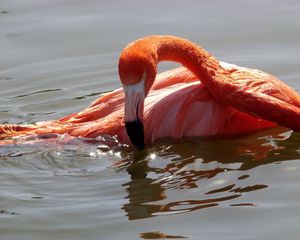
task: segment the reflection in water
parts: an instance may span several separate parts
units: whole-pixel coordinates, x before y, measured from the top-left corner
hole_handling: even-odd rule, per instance
[[[268,187],[268,185],[261,183],[243,186],[244,180],[248,180],[251,176],[247,174],[242,174],[233,179],[231,174],[237,172],[252,169],[258,166],[287,160],[300,159],[299,146],[300,134],[288,132],[282,128],[277,128],[268,131],[268,136],[264,133],[260,133],[234,140],[192,141],[184,143],[167,146],[162,144],[147,150],[156,153],[158,159],[152,159],[150,154],[146,152],[135,152],[133,157],[134,161],[128,166],[127,170],[132,179],[129,182],[123,185],[128,193],[128,203],[123,205],[123,209],[130,220],[145,218],[161,215],[184,213],[206,208],[217,206],[229,200],[229,206],[256,206],[255,203],[234,202],[230,201],[239,198],[245,193],[260,190]],[[184,199],[184,192],[190,189],[195,189],[199,192],[196,199]],[[168,202],[168,194],[174,194],[174,190],[180,200],[176,201]],[[212,183],[220,181],[217,187]],[[206,191],[208,186],[213,189]],[[224,179],[230,179],[230,184]],[[168,160],[163,156],[169,156]]]
[[[233,199],[239,197],[241,194],[232,194],[224,197],[204,199],[200,200],[187,200],[177,201],[161,204],[149,204],[153,202],[166,199],[166,187],[164,186],[165,180],[156,182],[157,180],[147,177],[147,173],[157,170],[149,167],[146,161],[141,161],[139,162],[135,162],[128,167],[128,172],[131,176],[131,181],[123,185],[127,188],[129,203],[124,205],[123,208],[126,212],[129,219],[131,220],[150,217],[167,214],[174,214],[193,211],[205,208],[217,206],[219,201],[220,202]],[[183,170],[179,176],[185,183],[190,184],[184,178],[188,177]],[[203,171],[199,171],[199,178],[207,175]]]
[[[140,233],[139,236],[143,239],[181,239],[186,238],[188,237],[181,236],[171,235],[162,233],[158,231],[154,231],[156,232],[152,232]]]
[[[129,203],[124,205],[123,209],[127,212],[128,218],[132,220],[137,219],[151,217],[153,213],[160,212],[162,207],[159,205],[148,205],[145,203],[152,202],[162,200],[166,198],[164,191],[164,189],[160,183],[154,183],[153,179],[147,177],[147,173],[151,171],[146,161],[134,161],[132,165],[129,166],[127,170],[131,177],[131,181],[123,185],[127,188]]]

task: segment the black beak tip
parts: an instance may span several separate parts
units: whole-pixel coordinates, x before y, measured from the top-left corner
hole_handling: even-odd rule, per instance
[[[144,149],[145,145],[144,144],[144,131],[143,124],[138,118],[137,120],[129,122],[125,122],[125,125],[127,133],[133,145],[134,145],[140,150]]]

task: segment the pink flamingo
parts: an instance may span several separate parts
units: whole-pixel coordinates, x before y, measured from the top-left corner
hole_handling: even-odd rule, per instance
[[[199,46],[187,40],[172,36],[149,36],[130,43],[122,52],[119,61],[119,75],[124,89],[118,89],[99,98],[87,108],[82,111],[57,120],[37,123],[30,125],[0,125],[0,138],[3,139],[15,137],[48,134],[67,134],[77,137],[95,137],[103,135],[116,135],[121,142],[132,144],[141,149],[158,139],[167,137],[179,139],[184,137],[201,136],[226,136],[256,131],[262,129],[273,127],[277,124],[287,127],[296,131],[300,131],[300,96],[291,88],[273,76],[258,70],[241,67],[219,61]],[[156,75],[157,63],[166,60],[178,62],[184,66]]]

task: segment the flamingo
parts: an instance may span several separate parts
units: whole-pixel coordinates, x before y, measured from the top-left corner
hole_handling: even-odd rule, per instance
[[[278,124],[296,131],[300,131],[300,97],[297,92],[273,76],[258,70],[243,67],[219,61],[200,46],[188,40],[173,36],[166,35],[160,36],[152,35],[137,40],[126,46],[120,55],[118,68],[122,87],[102,96],[81,112],[72,114],[63,118],[56,120],[27,125],[16,125],[10,124],[0,125],[0,138],[7,144],[11,138],[16,139],[23,137],[36,135],[67,134],[71,136],[93,138],[104,135],[117,136],[120,142],[133,145],[139,149],[143,149],[146,145],[154,143],[157,139],[168,138],[180,139],[185,137],[202,136],[231,136],[273,127]],[[157,64],[162,61],[176,61],[184,66],[157,74]]]

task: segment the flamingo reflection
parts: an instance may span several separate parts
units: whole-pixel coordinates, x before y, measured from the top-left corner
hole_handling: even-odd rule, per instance
[[[257,134],[243,138],[233,140],[195,141],[167,146],[162,143],[155,146],[142,154],[139,152],[127,157],[131,160],[128,162],[127,171],[131,178],[131,180],[123,185],[128,193],[127,197],[128,201],[122,208],[130,220],[153,217],[155,216],[185,213],[215,207],[222,205],[229,206],[256,206],[255,202],[244,202],[241,197],[246,193],[261,190],[268,188],[267,184],[259,182],[252,184],[246,183],[249,178],[253,181],[248,170],[253,169],[259,166],[289,160],[300,159],[299,146],[300,135],[296,133],[292,133],[283,128],[275,128],[266,132]],[[149,158],[149,151],[158,153],[157,161]],[[185,194],[187,191],[192,191],[198,194]],[[196,196],[196,199],[190,199],[191,195]],[[159,159],[160,155],[165,159]],[[165,156],[170,156],[167,160]]]

